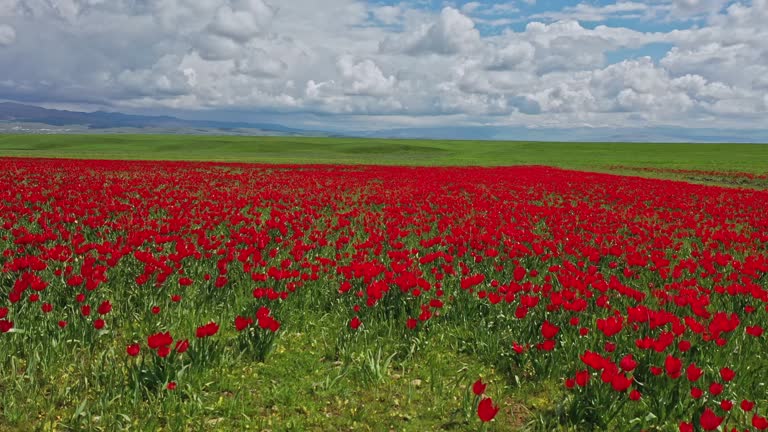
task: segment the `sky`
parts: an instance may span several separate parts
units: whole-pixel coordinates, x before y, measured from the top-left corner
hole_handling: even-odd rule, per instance
[[[768,129],[768,0],[738,1],[716,0],[584,1],[528,0],[504,1],[383,0],[0,0],[0,98],[57,108],[167,114],[188,118],[247,121],[276,121],[291,126],[336,130],[486,125],[537,128],[609,127],[620,128],[667,126],[691,128]]]

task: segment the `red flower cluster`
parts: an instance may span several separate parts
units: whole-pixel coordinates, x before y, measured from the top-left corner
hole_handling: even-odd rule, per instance
[[[196,338],[204,338],[208,337],[213,336],[219,331],[219,325],[214,322],[210,322],[197,328],[196,333]]]
[[[116,340],[131,341],[148,334],[145,353],[156,352],[155,362],[169,363],[175,356],[215,335],[222,350],[231,349],[232,332],[220,331],[218,323],[233,323],[236,331],[268,336],[251,344],[265,349],[285,320],[291,320],[290,308],[312,299],[341,310],[336,325],[350,341],[382,327],[402,338],[430,338],[434,327],[463,321],[494,342],[483,346],[499,370],[518,366],[535,372],[531,379],[560,376],[568,390],[570,403],[592,408],[596,400],[617,402],[594,416],[618,413],[604,422],[610,428],[662,394],[682,395],[688,400],[670,407],[648,430],[675,423],[682,429],[766,428],[762,371],[767,366],[763,353],[768,349],[764,328],[768,312],[768,213],[764,210],[768,192],[724,188],[540,167],[486,168],[431,168],[312,166],[270,166],[238,164],[3,159],[0,217],[3,283],[0,311],[0,339],[23,340],[52,332],[71,337],[114,335]],[[478,417],[489,422],[499,410],[488,397],[478,401]],[[192,332],[187,323],[202,316],[213,320]],[[125,352],[129,357],[142,355],[143,344],[130,343]],[[472,389],[479,398],[485,393],[480,380]],[[593,419],[571,419],[575,426]],[[175,341],[170,332],[190,339]]]

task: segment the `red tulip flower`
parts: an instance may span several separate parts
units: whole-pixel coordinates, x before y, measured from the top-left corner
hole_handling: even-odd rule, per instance
[[[479,379],[472,385],[472,390],[475,395],[480,396],[485,392],[487,386],[488,385],[483,383],[481,379]]]
[[[499,407],[494,405],[491,398],[484,398],[479,402],[477,413],[479,418],[484,422],[489,422],[495,417],[499,410]]]

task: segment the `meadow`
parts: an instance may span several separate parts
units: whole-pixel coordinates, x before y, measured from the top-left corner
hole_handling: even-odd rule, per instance
[[[0,394],[0,430],[355,430],[371,431],[480,430],[589,430],[668,431],[768,429],[766,314],[768,310],[768,192],[763,191],[768,147],[753,145],[508,143],[344,140],[340,139],[100,136],[0,136],[0,173]],[[751,188],[728,187],[649,177],[663,177]]]
[[[768,146],[760,144],[622,143],[531,142],[519,141],[441,141],[419,140],[347,138],[202,136],[190,135],[8,135],[0,134],[0,156],[41,157],[60,157],[94,159],[231,161],[235,162],[355,164],[423,166],[489,166],[542,165],[578,169],[650,168],[759,173],[768,172]]]

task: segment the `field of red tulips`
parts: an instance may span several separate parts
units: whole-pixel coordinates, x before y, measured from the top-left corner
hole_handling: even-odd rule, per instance
[[[420,168],[314,165],[288,166],[211,163],[8,159],[0,172],[0,430],[556,430],[719,431],[768,430],[768,345],[765,330],[768,312],[768,192],[540,167],[478,168]]]

